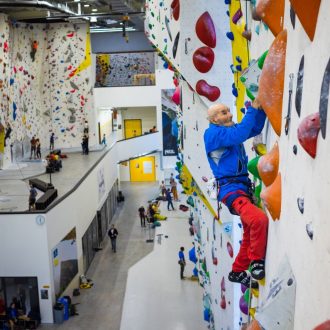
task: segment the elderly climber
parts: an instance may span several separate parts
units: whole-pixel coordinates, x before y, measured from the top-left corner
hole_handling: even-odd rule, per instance
[[[209,128],[205,130],[204,137],[205,147],[209,163],[214,175],[217,180],[219,189],[218,194],[218,200],[226,204],[232,214],[240,216],[244,232],[239,252],[233,264],[232,269],[228,277],[229,281],[240,283],[249,287],[250,277],[246,271],[250,267],[251,275],[253,279],[260,280],[265,277],[264,261],[267,241],[268,219],[266,215],[263,211],[253,204],[253,193],[251,181],[248,177],[247,166],[248,159],[244,147],[243,142],[250,138],[260,134],[264,125],[266,116],[260,105],[257,97],[252,105],[248,109],[242,121],[236,125],[233,121],[229,107],[223,104],[216,104],[211,106],[208,110],[208,119],[210,123]]]

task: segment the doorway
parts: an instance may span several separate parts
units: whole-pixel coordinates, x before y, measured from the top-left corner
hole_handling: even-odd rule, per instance
[[[125,139],[143,135],[142,134],[142,120],[140,119],[125,119],[124,121],[124,125]]]
[[[130,178],[131,182],[151,182],[156,180],[155,165],[155,157],[153,156],[149,156],[145,157],[141,157],[130,161]]]

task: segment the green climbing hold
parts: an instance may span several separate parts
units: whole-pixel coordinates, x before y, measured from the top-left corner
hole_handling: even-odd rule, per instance
[[[242,76],[241,75],[240,80],[242,83],[246,82],[246,78]]]
[[[252,94],[253,93],[249,91],[251,90],[246,89],[246,94],[253,102],[255,98],[256,97]]]
[[[261,156],[256,156],[256,157],[249,161],[247,167],[249,172],[255,177],[259,179],[261,179],[259,175],[258,169],[257,167],[260,157]]]
[[[264,62],[267,56],[268,52],[268,50],[266,51],[262,54],[258,60],[258,66],[261,70],[263,68]]]
[[[244,299],[246,303],[249,303],[250,293],[250,289],[249,288],[245,291],[244,295]]]

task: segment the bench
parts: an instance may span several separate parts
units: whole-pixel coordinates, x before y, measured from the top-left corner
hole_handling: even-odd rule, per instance
[[[57,189],[49,189],[36,201],[35,206],[36,210],[43,210],[47,208],[56,198],[58,196]]]
[[[45,182],[39,179],[35,178],[29,180],[29,184],[41,191],[45,192],[50,189],[54,189],[54,186],[51,184]]]

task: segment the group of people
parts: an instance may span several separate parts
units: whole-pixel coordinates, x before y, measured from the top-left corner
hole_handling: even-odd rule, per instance
[[[30,141],[31,151],[30,155],[30,159],[41,159],[41,146],[40,139],[33,136],[31,140]]]
[[[6,321],[8,322],[8,326],[13,330],[18,323],[19,320],[29,321],[33,320],[40,324],[41,317],[40,316],[40,312],[35,309],[36,308],[31,308],[30,312],[26,315],[26,307],[25,303],[26,297],[24,288],[19,291],[19,298],[13,297],[11,302],[7,309],[4,300],[1,296],[0,299],[0,315],[6,317]]]

